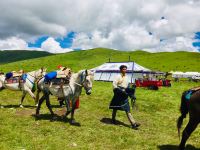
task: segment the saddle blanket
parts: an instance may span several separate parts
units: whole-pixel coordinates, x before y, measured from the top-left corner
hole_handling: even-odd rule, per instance
[[[18,83],[25,83],[26,82],[23,78],[19,77],[12,77],[10,78],[5,80],[5,84],[9,84]]]
[[[187,91],[186,90],[185,96],[186,100],[188,100],[189,101],[193,93],[194,93],[199,90],[200,90],[200,87],[196,87],[191,89]]]
[[[56,78],[51,80],[51,85],[58,85],[65,84],[66,85],[67,84],[68,86],[69,82],[69,78],[65,78],[67,77],[63,78]]]

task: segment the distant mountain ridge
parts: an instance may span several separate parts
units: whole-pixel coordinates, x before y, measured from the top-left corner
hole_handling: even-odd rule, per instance
[[[53,54],[43,51],[36,51],[20,50],[3,50],[5,51],[0,51],[0,64],[2,64],[14,62],[24,60],[36,58],[48,56],[53,55]]]

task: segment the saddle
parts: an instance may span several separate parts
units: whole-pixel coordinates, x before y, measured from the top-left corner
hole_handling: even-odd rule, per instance
[[[22,83],[26,82],[25,81],[25,77],[23,75],[24,71],[22,70],[18,70],[20,71],[15,72],[17,71],[14,71],[6,73],[5,78],[6,76],[5,83],[6,84],[19,83],[19,84]]]
[[[13,71],[6,73],[5,77],[7,78],[5,79],[8,79],[12,77],[18,77],[23,75],[24,71],[22,70],[18,70],[20,71]]]
[[[50,81],[50,84],[53,85],[66,85],[67,84],[68,86],[70,78],[66,77],[64,78],[55,78]]]
[[[22,76],[22,74],[25,72],[22,70],[18,70],[20,71],[12,71],[13,75],[13,77],[17,77]]]
[[[52,85],[58,85],[65,84],[69,84],[69,82],[71,75],[71,69],[69,68],[64,68],[63,70],[59,70],[51,72],[45,75],[45,83],[48,84],[50,83]]]
[[[63,70],[59,70],[58,69],[56,78],[66,78],[64,77],[70,78],[71,76],[71,69],[70,68],[66,68]]]
[[[188,99],[188,102],[193,94],[194,93],[200,90],[200,87],[196,87],[192,88],[190,90],[186,91],[185,95],[184,95],[187,101]]]

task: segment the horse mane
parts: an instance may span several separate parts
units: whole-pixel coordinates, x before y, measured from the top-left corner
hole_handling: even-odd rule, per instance
[[[76,73],[72,73],[72,74],[71,78],[75,81],[78,77],[80,75],[84,72],[86,71],[84,70],[80,70]],[[92,72],[89,70],[87,70],[88,75],[90,76],[92,81],[94,80],[94,76],[93,72]]]

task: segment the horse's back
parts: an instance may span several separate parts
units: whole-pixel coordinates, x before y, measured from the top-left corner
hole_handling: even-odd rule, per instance
[[[189,106],[189,110],[190,114],[193,114],[198,116],[198,117],[200,121],[200,116],[199,118],[200,114],[200,89],[196,90],[198,91],[193,91],[193,92],[189,100],[189,104],[188,102]]]
[[[195,92],[194,92],[191,97],[191,102],[195,102],[193,103],[198,104],[200,105],[200,90],[199,90]]]

